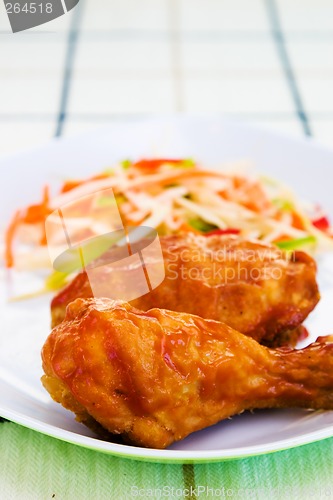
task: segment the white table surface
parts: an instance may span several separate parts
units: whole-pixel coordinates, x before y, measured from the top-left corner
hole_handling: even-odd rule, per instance
[[[227,113],[242,119],[296,135],[310,135],[333,147],[333,0],[80,0],[79,5],[68,14],[40,27],[24,32],[12,34],[3,4],[0,5],[0,155],[32,147],[46,141],[53,136],[75,134],[115,120],[155,113],[192,112]]]

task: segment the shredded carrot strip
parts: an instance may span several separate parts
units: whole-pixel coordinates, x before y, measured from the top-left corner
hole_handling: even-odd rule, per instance
[[[292,214],[292,226],[298,229],[304,230],[304,223],[302,217],[295,211],[293,211]]]
[[[45,219],[51,212],[49,208],[49,191],[47,186],[45,186],[43,192],[43,198],[41,204],[32,205],[28,206],[25,213],[22,217],[22,223],[33,224],[40,222],[44,222]]]
[[[49,205],[50,198],[49,193],[49,187],[45,185],[43,192],[43,197],[42,208],[43,212],[42,217],[43,217],[42,224],[42,236],[40,242],[41,246],[46,246],[47,244],[46,231],[45,227],[45,223],[44,223],[46,218],[51,212]]]
[[[205,170],[189,169],[190,170],[184,169],[186,170],[174,171],[170,171],[144,176],[140,176],[130,180],[125,187],[128,189],[135,189],[139,188],[142,189],[151,186],[162,186],[170,183],[175,182],[184,178],[190,178],[190,179],[203,177],[212,178],[225,178],[225,174],[217,171],[216,172],[212,171]]]
[[[13,242],[18,228],[22,223],[31,224],[42,223],[42,236],[40,242],[41,245],[46,245],[46,237],[44,223],[46,217],[52,212],[49,208],[49,190],[48,186],[45,186],[43,192],[43,198],[41,204],[37,205],[30,205],[23,215],[20,210],[16,212],[6,231],[5,238],[5,263],[7,268],[13,267],[14,263]]]
[[[93,176],[87,179],[81,179],[69,180],[64,183],[60,191],[62,194],[72,190],[73,189],[82,185],[90,182],[96,180],[100,180],[109,177],[109,174],[105,173],[104,173]]]
[[[61,193],[65,193],[79,186],[84,182],[80,180],[69,180],[64,183],[60,191]]]
[[[144,169],[155,170],[162,166],[164,164],[172,164],[177,165],[181,164],[185,160],[181,159],[168,159],[158,158],[156,159],[143,159],[134,163],[133,166],[140,169]]]
[[[183,222],[179,228],[179,231],[186,233],[196,233],[194,234],[202,235],[202,232],[195,228],[191,226],[186,222]]]
[[[7,268],[12,268],[14,264],[13,243],[17,229],[21,222],[21,215],[19,209],[14,215],[6,231],[5,236],[5,263]]]
[[[49,206],[49,189],[46,185],[43,190],[43,198],[41,203],[37,205],[31,205],[27,208],[25,213],[21,219],[22,223],[31,224],[38,224],[38,223],[42,224],[42,236],[40,242],[41,245],[46,245],[46,237],[44,223],[47,216],[52,212]]]

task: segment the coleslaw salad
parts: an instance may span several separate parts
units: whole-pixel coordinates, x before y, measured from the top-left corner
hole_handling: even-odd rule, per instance
[[[256,239],[266,243],[273,243],[282,249],[289,250],[305,249],[311,252],[333,249],[333,233],[326,215],[316,204],[302,203],[288,187],[273,179],[254,175],[205,170],[190,159],[152,158],[134,162],[127,160],[91,178],[66,180],[58,194],[51,196],[49,186],[44,186],[41,202],[16,211],[8,225],[4,243],[4,259],[6,267],[26,270],[50,267],[45,234],[45,220],[53,211],[66,204],[98,191],[112,188],[124,226],[146,225],[157,229],[159,235],[175,234],[181,232],[191,232],[208,236],[215,234],[237,234],[247,239]],[[54,290],[64,285],[68,276],[55,270],[45,281],[45,290]],[[84,222],[90,229],[92,237],[100,234],[101,229],[93,218]],[[72,220],[72,231],[80,231],[80,217]],[[100,198],[98,211],[108,210],[107,202]]]

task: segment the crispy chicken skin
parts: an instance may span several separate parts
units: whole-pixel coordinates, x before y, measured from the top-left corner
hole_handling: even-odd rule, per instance
[[[127,442],[144,447],[163,448],[193,432],[248,409],[280,407],[302,407],[314,409],[333,409],[333,343],[315,343],[302,350],[271,349],[221,323],[185,313],[156,309],[145,312],[137,310],[127,303],[105,299],[77,299],[68,306],[65,320],[51,332],[42,350],[44,375],[41,381],[54,400],[76,413],[77,419],[98,431],[103,428],[110,433],[121,435]]]
[[[199,315],[204,318],[220,321],[266,345],[273,346],[295,344],[302,333],[302,328],[298,328],[320,299],[316,280],[316,264],[310,256],[302,252],[286,253],[271,245],[262,244],[255,241],[247,241],[235,236],[213,236],[207,237],[189,234],[188,235],[168,236],[160,238],[165,268],[165,278],[161,285],[149,293],[131,302],[133,306],[143,310],[148,310],[155,307]],[[86,273],[81,273],[54,298],[51,304],[52,327],[63,321],[67,304],[76,299],[93,297]],[[107,284],[112,284],[112,272],[106,268],[103,278]]]

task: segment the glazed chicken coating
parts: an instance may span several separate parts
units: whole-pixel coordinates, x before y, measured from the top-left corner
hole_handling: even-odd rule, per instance
[[[208,237],[191,234],[160,237],[165,269],[165,279],[159,286],[149,293],[131,302],[134,307],[143,310],[148,310],[155,307],[199,315],[204,318],[220,321],[266,345],[274,346],[295,344],[302,333],[302,328],[297,329],[319,301],[319,295],[316,279],[316,265],[313,259],[303,252],[285,253],[275,246],[252,241],[247,241],[238,237],[217,235]],[[51,304],[52,324],[54,326],[64,319],[67,304],[76,299],[93,297],[87,274],[82,272],[71,283],[54,298]],[[106,285],[112,287],[112,271],[106,268],[103,277]],[[107,253],[103,258],[107,259]]]
[[[270,349],[219,322],[184,313],[155,309],[145,312],[137,310],[127,303],[105,299],[78,299],[68,306],[65,320],[52,331],[42,350],[43,368],[45,372],[41,382],[55,400],[76,413],[77,419],[98,431],[104,428],[108,433],[121,435],[125,441],[143,447],[164,448],[194,432],[245,410],[259,408],[301,407],[315,409],[333,409],[333,343],[315,343],[302,350]]]

